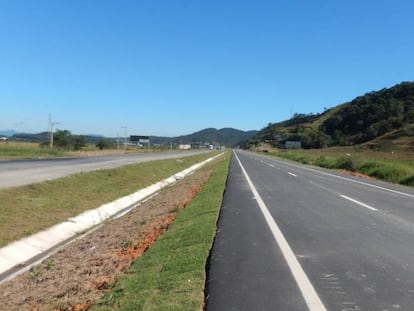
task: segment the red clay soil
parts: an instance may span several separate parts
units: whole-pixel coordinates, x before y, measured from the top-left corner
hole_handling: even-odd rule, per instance
[[[373,178],[369,176],[358,172],[355,172],[339,169],[337,171],[343,174],[347,174],[349,175],[358,177],[366,179],[371,179]]]
[[[158,195],[143,203],[125,216],[107,223],[95,231],[81,239],[76,240],[37,266],[11,280],[0,285],[0,310],[20,310],[39,311],[47,310],[62,311],[84,311],[89,309],[92,304],[102,298],[111,288],[117,278],[129,268],[131,264],[145,252],[157,238],[167,230],[169,225],[174,219],[179,209],[184,207],[197,193],[207,181],[211,173],[211,169],[203,169],[180,181],[175,185],[162,190]]]

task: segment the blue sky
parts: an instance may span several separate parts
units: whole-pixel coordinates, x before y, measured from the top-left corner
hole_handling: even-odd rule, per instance
[[[168,136],[187,134],[209,127],[231,127],[243,130],[261,129],[269,123],[289,119],[293,113],[318,113],[368,92],[392,86],[403,81],[414,81],[414,2],[410,0],[301,0],[280,1],[180,0],[91,1],[0,0],[0,130],[11,129],[23,132],[38,132],[47,130],[49,113],[59,129],[66,129],[75,134],[102,134],[108,136],[123,135],[123,126],[128,127],[128,134]]]

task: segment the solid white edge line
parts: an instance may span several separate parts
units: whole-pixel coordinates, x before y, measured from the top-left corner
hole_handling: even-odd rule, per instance
[[[276,241],[279,246],[303,297],[310,311],[326,311],[326,309],[319,297],[310,281],[296,257],[286,239],[275,221],[269,211],[243,166],[235,151],[234,154],[248,183],[250,188],[269,227]]]
[[[340,195],[340,197],[341,197],[352,202],[364,207],[373,211],[377,211],[379,210],[366,204],[351,198],[344,195]]]
[[[349,178],[333,174],[304,166],[301,166],[304,168],[310,171],[311,171],[332,177],[333,177],[351,182],[357,183],[362,185],[381,190],[408,197],[414,198],[414,195],[404,192],[392,189],[387,188],[380,186]]]
[[[333,177],[351,182],[357,183],[366,186],[377,189],[382,190],[396,194],[409,197],[414,198],[414,195],[404,192],[372,184],[357,180],[344,177],[319,170],[303,165],[301,166],[297,164],[288,162],[289,161],[284,161],[280,159],[275,159],[271,158],[270,160],[277,162],[281,162],[286,165],[291,166],[302,168],[316,173],[320,173],[322,175]]]

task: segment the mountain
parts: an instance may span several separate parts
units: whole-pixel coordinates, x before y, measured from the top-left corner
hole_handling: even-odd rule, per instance
[[[39,133],[35,133],[37,134],[29,133],[16,133],[12,136],[10,138],[11,140],[22,141],[39,142],[43,142],[48,140],[49,138],[49,132],[43,132]]]
[[[0,132],[0,136],[10,137],[17,133],[16,131],[12,130],[3,130],[1,131]]]
[[[159,144],[168,145],[171,143],[178,144],[195,144],[204,145],[208,144],[219,145],[223,145],[229,147],[236,146],[239,142],[244,141],[251,138],[258,133],[255,131],[243,131],[231,128],[216,129],[214,128],[207,128],[191,134],[175,137],[161,137],[151,136],[151,143],[155,144]]]
[[[318,148],[330,146],[345,146],[361,144],[366,144],[381,137],[392,137],[396,139],[403,136],[409,137],[414,125],[414,82],[403,82],[390,88],[386,88],[360,96],[351,101],[332,108],[318,114],[295,114],[291,119],[277,123],[272,123],[258,132],[252,139],[246,142],[249,145],[256,145],[265,141],[277,146],[283,145],[287,141],[301,141],[304,148]]]
[[[251,138],[258,133],[255,131],[243,131],[231,128],[225,128],[218,130],[214,128],[208,128],[188,135],[186,135],[175,137],[166,137],[150,136],[151,144],[169,145],[171,144],[193,144],[206,145],[204,144],[223,145],[229,147],[235,146],[240,142]],[[17,133],[14,131],[6,131],[11,133],[13,135],[3,135],[6,136],[10,136],[11,140],[23,141],[42,142],[48,141],[49,137],[49,132],[35,133],[37,134],[27,133]],[[91,134],[87,135],[82,135],[85,139],[87,143],[95,144],[104,138],[104,136],[95,134]],[[114,140],[117,138],[108,138]]]

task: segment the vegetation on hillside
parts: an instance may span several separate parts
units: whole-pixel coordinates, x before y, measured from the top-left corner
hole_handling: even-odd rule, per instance
[[[227,147],[232,147],[238,145],[242,141],[252,138],[258,131],[243,131],[231,128],[216,129],[214,128],[208,128],[197,132],[187,135],[180,136],[171,138],[172,137],[151,137],[152,143],[163,144],[169,145],[170,143],[179,144],[197,144],[201,145],[208,144],[219,145],[223,145]]]
[[[331,146],[349,146],[368,142],[390,132],[400,131],[414,123],[414,82],[404,82],[388,89],[368,93],[349,102],[323,112],[319,114],[296,114],[289,120],[277,123],[271,123],[260,131],[254,138],[246,142],[247,146],[256,145],[262,142],[269,142],[276,147],[288,140],[301,141],[304,148],[319,148]]]
[[[414,122],[414,83],[405,82],[388,89],[383,89],[377,92],[371,92],[355,99],[341,109],[336,113],[323,122],[320,130],[331,137],[334,145],[349,145],[358,144],[366,142],[393,130],[399,129],[408,124]]]

